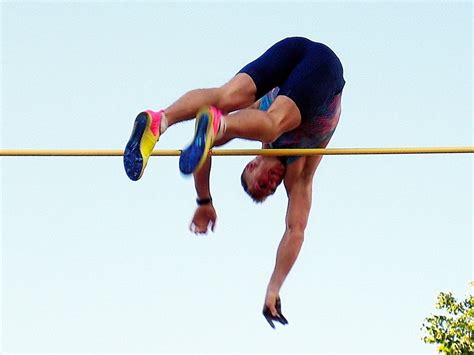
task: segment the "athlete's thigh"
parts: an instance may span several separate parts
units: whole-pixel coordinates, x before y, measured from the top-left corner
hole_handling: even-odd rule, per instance
[[[252,104],[255,100],[255,96],[257,89],[255,84],[252,78],[248,75],[244,73],[239,73],[221,87],[222,94],[221,95],[225,102],[222,106],[230,106],[234,109],[238,109],[246,107]]]
[[[278,42],[271,47],[259,57],[242,68],[238,73],[244,73],[250,76],[254,82],[257,88],[256,99],[258,99],[275,87],[280,86],[292,71],[298,64],[306,47],[310,41],[304,38],[298,37],[289,37]]]
[[[278,133],[282,134],[295,128],[299,126],[301,122],[301,116],[300,111],[298,107],[294,101],[290,97],[283,95],[278,95],[273,102],[267,111],[271,116],[276,123],[278,127]]]

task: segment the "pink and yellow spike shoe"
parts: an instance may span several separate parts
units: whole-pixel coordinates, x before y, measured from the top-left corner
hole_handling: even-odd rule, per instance
[[[142,175],[156,143],[158,141],[160,133],[160,122],[164,111],[155,112],[150,110],[142,112],[136,117],[133,130],[130,138],[125,148],[123,161],[126,173],[131,180],[135,181],[141,178]]]
[[[195,134],[193,140],[189,146],[182,151],[179,161],[179,168],[182,173],[188,175],[200,169],[206,160],[207,157],[210,150],[213,146],[216,136],[219,130],[222,114],[220,110],[212,106],[205,106],[199,110],[196,117],[195,130]]]

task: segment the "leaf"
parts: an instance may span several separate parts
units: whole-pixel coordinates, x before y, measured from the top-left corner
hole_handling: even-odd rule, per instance
[[[424,335],[421,339],[426,343],[435,343],[439,344],[438,351],[448,354],[466,354],[474,352],[474,299],[471,294],[467,299],[461,301],[457,301],[452,293],[441,292],[437,297],[436,308],[444,311],[448,314],[432,315],[426,318],[423,323],[421,329]]]

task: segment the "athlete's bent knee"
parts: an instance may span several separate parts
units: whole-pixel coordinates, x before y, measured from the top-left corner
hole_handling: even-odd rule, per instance
[[[239,91],[235,90],[230,90],[226,88],[222,88],[223,90],[220,96],[219,103],[218,105],[220,109],[226,112],[230,112],[250,106],[254,101],[254,96],[250,94],[240,90]]]
[[[301,123],[301,115],[299,110],[294,101],[284,96],[278,96],[277,98],[270,107],[268,111],[269,114],[272,118],[272,125],[271,136],[272,142],[276,140],[282,134],[298,127]]]
[[[247,74],[238,74],[231,80],[220,88],[219,103],[219,107],[223,110],[229,112],[248,107],[255,101],[256,87],[252,79]]]

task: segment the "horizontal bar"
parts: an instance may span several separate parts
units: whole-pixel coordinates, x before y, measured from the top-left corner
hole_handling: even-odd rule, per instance
[[[387,148],[330,148],[322,149],[318,148],[314,149],[217,149],[211,150],[211,155],[216,156],[254,156],[258,155],[265,156],[291,156],[295,155],[299,156],[320,155],[387,155],[410,154],[445,154],[474,153],[474,146],[461,146],[459,147],[409,147]],[[0,156],[5,157],[10,156],[48,156],[52,157],[69,156],[79,156],[83,157],[88,156],[94,157],[105,156],[123,156],[123,150],[104,149],[100,150],[73,150],[51,149],[0,149]],[[153,151],[152,156],[179,156],[182,150],[169,150],[164,149]]]
[[[322,155],[362,155],[385,154],[436,154],[459,153],[474,153],[474,147],[425,147],[403,148],[335,148],[287,149],[246,149],[240,150],[234,149],[217,149],[212,152],[212,155],[245,155],[280,156],[291,156],[295,155],[299,156]]]

